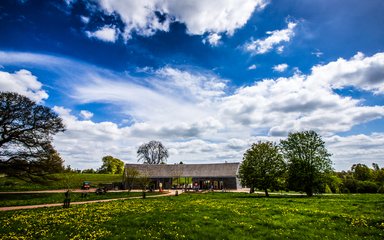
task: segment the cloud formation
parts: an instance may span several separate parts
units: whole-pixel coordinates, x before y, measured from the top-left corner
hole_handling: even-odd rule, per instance
[[[173,22],[179,22],[185,24],[188,34],[193,35],[202,35],[209,33],[207,40],[212,45],[217,44],[221,33],[232,35],[235,30],[244,26],[255,10],[261,10],[267,5],[267,1],[263,0],[221,0],[201,1],[195,0],[189,1],[167,0],[102,0],[97,2],[105,13],[109,15],[117,14],[125,24],[123,34],[124,39],[130,39],[133,33],[144,36],[150,36],[154,34],[158,31],[169,31],[170,24]]]
[[[86,110],[82,110],[80,111],[80,115],[83,119],[87,120],[92,118],[94,114],[91,112]]]
[[[12,73],[7,72],[3,71],[0,71],[0,91],[16,92],[28,97],[34,101],[39,103],[48,98],[48,95],[46,91],[42,89],[42,83],[38,81],[36,76],[33,75],[29,70],[22,69]]]
[[[341,89],[350,86],[377,94],[384,94],[384,53],[378,53],[370,57],[365,57],[364,54],[359,52],[349,60],[339,58],[338,60],[325,65],[316,66],[312,68],[312,77],[320,81],[324,81],[329,82],[332,88]]]
[[[249,70],[254,70],[258,67],[254,64],[253,64],[249,66],[248,69]]]
[[[273,66],[273,70],[279,72],[284,72],[288,67],[289,66],[285,63],[281,64],[280,64]]]
[[[384,105],[370,106],[364,105],[364,99],[356,99],[340,95],[333,90],[346,85],[342,76],[349,73],[349,83],[353,83],[356,88],[377,92],[376,81],[367,81],[373,76],[377,76],[377,66],[381,66],[383,53],[378,53],[372,56],[357,55],[350,59],[341,59],[313,67],[312,72],[307,75],[297,73],[290,77],[261,80],[249,85],[235,88],[228,79],[223,79],[209,71],[195,68],[179,68],[168,66],[157,69],[147,68],[139,70],[144,77],[135,77],[125,73],[119,74],[71,60],[41,55],[24,55],[0,53],[0,63],[4,64],[1,57],[7,55],[18,62],[22,61],[20,56],[28,56],[31,66],[58,71],[69,72],[74,75],[62,75],[62,89],[69,93],[69,100],[77,105],[79,109],[85,109],[84,104],[102,103],[108,107],[108,112],[121,119],[121,122],[91,121],[92,113],[83,110],[78,117],[67,106],[58,106],[54,108],[64,120],[68,130],[55,137],[55,145],[69,165],[87,168],[99,166],[101,157],[105,155],[113,155],[127,161],[136,162],[136,149],[141,143],[155,139],[160,140],[169,148],[171,155],[170,162],[205,162],[240,161],[245,149],[258,140],[269,140],[278,141],[292,131],[315,130],[323,136],[339,169],[349,167],[363,156],[365,148],[356,148],[355,144],[364,140],[364,145],[372,154],[372,161],[384,157],[383,152],[376,149],[375,141],[380,142],[383,138],[382,133],[371,133],[341,137],[337,135],[341,132],[347,132],[354,126],[384,117]],[[6,76],[19,74],[24,78],[33,76],[30,72],[14,73],[0,72]],[[78,81],[68,83],[65,78],[73,79],[75,75]],[[353,66],[353,74],[344,69],[349,69]],[[35,64],[34,59],[40,60]]]
[[[295,34],[294,30],[297,25],[297,23],[292,22],[288,22],[288,24],[287,29],[270,31],[266,32],[269,36],[263,39],[252,40],[244,45],[244,50],[251,53],[256,55],[259,54],[264,54],[276,48],[278,52],[282,52],[285,46],[281,45],[284,42],[289,42],[291,39]]]
[[[114,42],[116,41],[118,37],[117,33],[118,33],[116,29],[112,27],[106,26],[103,27],[94,32],[86,31],[86,35],[90,38],[96,38],[103,41],[108,42]]]
[[[209,34],[206,38],[204,38],[202,42],[205,44],[207,43],[211,45],[211,46],[215,46],[219,45],[221,37],[219,34],[215,33],[213,33]]]

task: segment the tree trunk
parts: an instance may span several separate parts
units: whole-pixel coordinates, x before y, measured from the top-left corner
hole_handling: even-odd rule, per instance
[[[308,197],[312,197],[313,195],[313,189],[311,187],[307,187],[305,190],[306,193]]]
[[[265,189],[265,193],[266,197],[269,197],[269,194],[267,189]]]

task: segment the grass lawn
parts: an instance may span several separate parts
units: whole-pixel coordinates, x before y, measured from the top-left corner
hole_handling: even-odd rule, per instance
[[[27,183],[23,181],[18,179],[0,176],[0,191],[20,191],[39,190],[60,189],[64,189],[68,188],[73,189],[79,189],[82,185],[83,181],[90,181],[92,187],[97,187],[101,183],[105,183],[122,182],[122,174],[93,174],[71,173],[62,173],[60,174],[52,174],[53,178],[54,177],[58,179],[55,181],[48,181],[43,184],[31,183]]]
[[[0,207],[12,206],[33,205],[52,203],[62,203],[65,197],[63,193],[43,193],[23,194],[17,193],[19,194],[0,194]],[[129,192],[131,193],[123,192],[108,192],[102,195],[98,195],[94,192],[90,192],[86,198],[81,197],[81,193],[73,192],[70,194],[71,202],[84,201],[98,200],[103,199],[124,198],[138,196],[142,196],[142,192]],[[147,195],[159,194],[157,191],[152,193],[148,192]]]
[[[36,209],[18,211],[0,212],[0,235],[2,239],[22,238],[29,239],[357,239],[384,239],[384,194],[335,195],[317,196],[310,198],[298,196],[273,196],[269,198],[255,196],[243,193],[209,193],[207,194],[183,194],[177,197],[172,197],[137,199],[73,206],[68,209],[58,208]]]

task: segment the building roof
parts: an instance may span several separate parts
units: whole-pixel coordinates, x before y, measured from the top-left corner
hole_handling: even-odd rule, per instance
[[[219,163],[215,164],[157,164],[159,165],[151,164],[126,164],[125,167],[130,167],[135,169],[139,171],[139,173],[147,176],[153,178],[158,178],[181,177],[236,177],[240,163]]]

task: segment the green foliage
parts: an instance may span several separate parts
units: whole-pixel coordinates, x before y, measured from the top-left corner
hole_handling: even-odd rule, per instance
[[[37,182],[45,180],[46,176],[49,174],[62,171],[62,160],[51,144],[52,136],[57,133],[66,130],[60,117],[49,108],[38,104],[26,97],[16,93],[6,92],[0,92],[0,172],[27,181]]]
[[[144,164],[164,164],[169,156],[168,151],[161,142],[157,141],[150,141],[150,142],[142,144],[138,149],[137,151],[138,161],[143,161]]]
[[[342,179],[340,179],[334,172],[330,172],[326,174],[325,173],[324,180],[325,184],[328,186],[331,191],[331,193],[340,193],[340,189],[342,185]]]
[[[372,178],[372,170],[367,166],[363,164],[354,164],[351,169],[354,179],[358,180],[363,181],[371,180]]]
[[[332,192],[331,188],[327,185],[329,184],[326,184],[325,187],[324,193],[329,194],[333,193]]]
[[[352,240],[369,239],[384,239],[384,216],[379,212],[384,212],[384,195],[372,194],[313,196],[313,198],[290,196],[272,196],[268,198],[241,193],[208,193],[206,194],[182,194],[177,197],[165,197],[142,200],[136,199],[103,203],[72,206],[68,209],[58,208],[34,209],[23,211],[0,212],[0,221],[3,225],[0,229],[0,236],[5,239],[149,239],[304,239],[348,239]]]
[[[285,171],[285,163],[281,154],[279,153],[278,148],[274,143],[270,142],[258,142],[257,144],[253,144],[244,154],[243,161],[241,165],[239,170],[239,174],[242,184],[254,188],[263,189],[268,197],[268,189],[273,189],[277,190],[282,186],[279,186],[279,180],[283,175]]]
[[[376,193],[374,192],[382,193],[382,188],[380,187],[384,185],[384,168],[380,169],[378,164],[372,163],[373,169],[370,168],[363,164],[355,164],[352,166],[350,171],[338,173],[338,177],[341,179],[343,192],[354,193]]]
[[[85,173],[87,173],[91,174],[96,173],[96,169],[95,171],[92,167],[91,169],[85,169],[80,172]]]
[[[99,173],[112,174],[122,174],[124,170],[124,162],[119,159],[115,158],[111,156],[105,156],[101,159],[103,163],[101,167],[98,171]]]
[[[61,189],[79,189],[82,185],[83,181],[91,181],[91,187],[96,187],[100,184],[105,184],[109,183],[118,182],[122,180],[122,174],[92,174],[70,173],[61,173],[59,174],[53,174],[48,177],[52,178],[57,180],[50,180],[43,183],[32,183],[26,182],[22,180],[11,177],[0,177],[0,191],[19,191],[38,190]],[[6,185],[6,183],[12,182],[12,185]]]
[[[306,192],[308,196],[312,196],[314,191],[319,191],[324,182],[325,174],[332,170],[330,156],[325,147],[325,143],[317,133],[313,131],[304,131],[302,132],[290,133],[287,139],[281,141],[280,145],[284,156],[288,163],[288,185],[291,190],[302,191]]]

